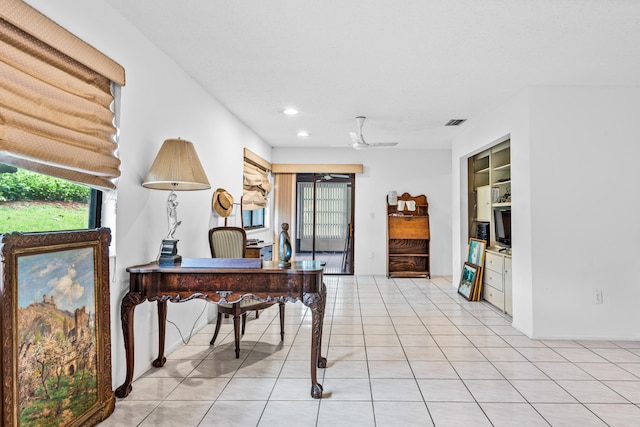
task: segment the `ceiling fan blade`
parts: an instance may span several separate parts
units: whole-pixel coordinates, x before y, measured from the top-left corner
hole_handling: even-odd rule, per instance
[[[362,135],[355,132],[349,132],[349,134],[353,142],[354,143],[361,144],[365,143],[364,142],[362,138]]]
[[[395,146],[399,143],[395,142],[382,142],[380,143],[371,143],[366,145],[369,145],[371,147],[388,147]]]
[[[357,150],[361,150],[366,149],[370,147],[379,147],[394,146],[398,144],[397,142],[370,143],[367,143],[364,138],[362,131],[363,125],[366,118],[365,116],[358,116],[355,118],[358,129],[358,132],[348,132],[353,142],[352,147]]]

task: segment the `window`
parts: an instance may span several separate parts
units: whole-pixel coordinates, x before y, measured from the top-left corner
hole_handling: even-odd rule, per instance
[[[244,157],[243,186],[242,209],[242,217],[243,225],[246,230],[262,228],[266,227],[265,220],[266,212],[266,208],[268,201],[267,197],[272,188],[268,175],[269,170],[271,165],[259,156],[245,148]]]
[[[121,161],[117,157],[117,133],[120,88],[125,84],[124,68],[40,13],[23,1],[1,1],[0,6],[0,54],[3,66],[3,76],[0,82],[0,115],[2,119],[2,134],[0,141],[0,232],[21,231],[51,231],[92,228],[101,226],[102,190],[115,190]]]
[[[344,240],[348,235],[349,213],[348,209],[350,194],[349,183],[341,183],[317,182],[315,188],[315,205],[314,201],[314,182],[298,182],[298,192],[300,200],[300,219],[299,223],[301,239],[335,239]],[[314,233],[314,214],[315,216],[315,236]]]
[[[33,232],[56,231],[94,228],[101,226],[101,212],[102,192],[84,185],[75,183],[2,164],[0,164],[0,233],[17,232]]]
[[[265,207],[260,209],[247,211],[243,211],[243,220],[244,228],[248,230],[248,229],[252,229],[261,228],[265,227],[264,216],[265,218]]]

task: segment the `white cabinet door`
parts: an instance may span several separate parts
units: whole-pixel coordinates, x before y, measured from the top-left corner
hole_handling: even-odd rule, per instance
[[[504,262],[504,273],[503,280],[505,305],[504,310],[507,314],[512,315],[513,310],[512,303],[513,305],[512,298],[512,257],[505,257]]]
[[[477,188],[477,205],[476,209],[477,221],[488,222],[491,220],[491,186],[487,185],[488,186],[482,186]]]

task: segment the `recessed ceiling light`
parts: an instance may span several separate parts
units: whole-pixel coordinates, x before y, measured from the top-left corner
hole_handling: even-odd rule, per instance
[[[287,109],[283,110],[283,114],[288,115],[296,115],[300,112],[294,108],[285,108]]]
[[[309,135],[309,133],[305,131],[301,131],[297,133],[297,136],[302,137],[308,137]]]

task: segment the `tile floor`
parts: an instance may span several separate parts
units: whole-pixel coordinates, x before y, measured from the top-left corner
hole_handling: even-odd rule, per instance
[[[167,356],[165,368],[153,368],[133,383],[133,392],[126,398],[117,400],[114,413],[101,426],[362,426],[640,426],[640,342],[596,341],[539,341],[529,339],[510,326],[510,319],[483,302],[471,303],[458,296],[449,278],[417,279],[390,279],[374,276],[325,276],[328,296],[322,352],[328,359],[328,368],[318,371],[325,395],[319,400],[310,398],[309,359],[311,313],[300,303],[287,303],[285,341],[280,343],[277,305],[261,313],[259,319],[250,318],[241,345],[240,359],[235,359],[231,325],[228,318],[214,347],[208,345],[215,325],[207,325],[186,344]]]

